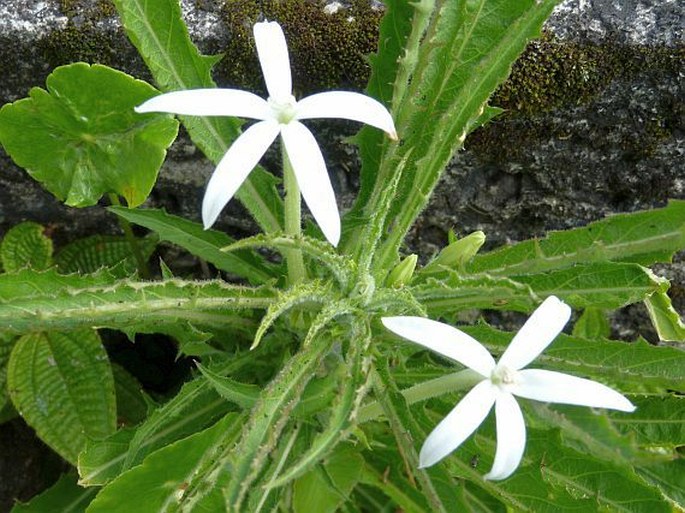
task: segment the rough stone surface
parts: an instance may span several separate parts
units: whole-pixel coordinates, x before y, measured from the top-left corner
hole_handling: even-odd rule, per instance
[[[489,247],[544,234],[547,230],[579,226],[610,214],[664,205],[668,198],[685,198],[684,146],[685,128],[685,6],[681,0],[565,0],[547,24],[546,43],[532,47],[526,64],[543,62],[538,69],[524,68],[495,97],[508,109],[506,114],[468,138],[465,149],[455,156],[429,207],[411,232],[406,249],[427,258],[445,243],[450,228],[462,234],[478,229],[486,231]],[[105,0],[1,0],[0,9],[0,104],[24,97],[32,86],[44,86],[45,78],[55,66],[80,60],[104,63],[149,81],[149,75],[119,26],[113,11]],[[116,230],[115,221],[100,206],[79,210],[66,208],[18,169],[0,148],[0,235],[15,223],[29,219],[51,226],[59,244],[88,233]],[[184,217],[198,219],[204,185],[213,168],[183,135],[172,147],[148,206],[161,206]],[[342,209],[350,208],[355,196],[357,159],[344,137],[353,134],[355,127],[347,123],[318,121],[311,124],[331,165],[329,169]],[[195,40],[206,53],[220,52],[232,40],[222,17],[223,0],[182,0],[183,12]],[[639,332],[653,339],[643,307],[636,305],[616,315],[613,335],[631,340]],[[671,279],[675,308],[685,313],[685,259],[681,253],[673,266],[659,266],[657,272]],[[231,202],[217,226],[239,236],[255,229],[238,202]],[[4,477],[17,469],[7,465],[6,443],[0,452],[0,512],[12,497],[23,492]],[[17,461],[40,462],[40,449],[32,455],[18,454],[11,457]],[[36,479],[36,469],[28,464],[19,471],[29,480]],[[519,322],[519,316],[491,318],[496,323]],[[233,83],[222,68],[216,79],[221,84]],[[266,168],[277,169],[273,152],[265,160]],[[2,428],[0,442],[19,436]]]
[[[548,22],[548,27],[557,35],[563,38],[573,40],[587,40],[597,43],[614,36],[623,44],[638,45],[658,45],[677,46],[682,45],[685,28],[685,18],[682,2],[678,0],[567,0],[560,4]]]

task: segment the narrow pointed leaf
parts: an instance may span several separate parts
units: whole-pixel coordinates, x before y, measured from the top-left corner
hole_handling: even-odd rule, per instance
[[[538,36],[543,23],[551,13],[558,0],[530,0],[511,2],[507,0],[458,1],[421,2],[418,7],[432,10],[411,74],[405,77],[408,84],[402,98],[393,98],[398,102],[393,114],[402,145],[390,145],[379,167],[369,202],[365,205],[364,214],[368,216],[379,214],[379,192],[397,171],[397,165],[408,152],[413,152],[399,182],[397,198],[388,211],[386,225],[393,225],[380,249],[376,269],[387,269],[397,257],[397,252],[405,235],[423,208],[449,160],[462,144],[468,132],[478,125],[486,109],[488,97],[508,75],[512,64],[531,39]]]
[[[43,513],[51,511],[63,513],[85,513],[86,509],[98,491],[96,488],[83,488],[77,484],[77,477],[74,472],[70,472],[61,476],[58,481],[47,490],[36,496],[27,503],[17,503],[11,510],[12,513]]]
[[[148,513],[154,511],[169,511],[183,506],[185,491],[197,472],[229,443],[239,435],[240,419],[236,413],[230,413],[212,427],[166,446],[151,454],[139,465],[117,478],[102,489],[88,509],[88,513]]]
[[[197,327],[220,328],[232,324],[235,328],[251,332],[255,323],[249,317],[232,315],[239,310],[267,308],[275,297],[273,290],[267,287],[255,289],[231,285],[221,281],[188,281],[174,279],[156,282],[152,281],[117,280],[105,271],[89,275],[61,275],[53,271],[38,273],[24,270],[17,273],[0,275],[0,324],[7,330],[17,333],[48,329],[73,329],[89,326],[105,326],[117,329],[139,329],[143,332],[165,332],[180,322],[187,322]]]
[[[179,3],[165,0],[113,0],[128,36],[143,57],[158,85],[165,92],[177,90],[215,87],[211,74],[212,67],[218,61],[217,57],[201,55],[191,40],[183,22]],[[249,176],[237,194],[237,198],[244,204],[261,227],[267,232],[280,231],[283,217],[283,203],[276,192],[274,177],[258,166]],[[235,118],[186,116],[183,122],[192,139],[213,163],[218,163],[230,145],[238,136],[241,122]]]
[[[230,253],[237,252],[242,249],[263,247],[276,249],[282,251],[293,249],[299,249],[306,255],[320,262],[328,268],[334,275],[341,287],[345,288],[349,285],[350,276],[354,270],[354,264],[351,260],[344,257],[332,250],[330,244],[304,235],[294,237],[283,234],[260,234],[255,236],[242,239],[222,248],[223,252]]]
[[[628,262],[649,265],[658,262],[669,262],[675,252],[685,247],[685,200],[671,200],[667,207],[634,213],[614,215],[577,229],[551,232],[542,240],[529,240],[477,255],[467,269],[473,273],[485,272],[510,276],[567,268],[575,264],[606,261]]]
[[[256,284],[263,283],[278,275],[276,268],[263,260],[259,255],[246,251],[230,253],[230,255],[219,250],[234,241],[223,232],[215,230],[206,230],[199,224],[180,217],[169,214],[163,210],[151,209],[127,209],[119,207],[110,207],[111,211],[128,221],[152,230],[158,235],[160,239],[177,245],[212,264],[221,270],[243,277]]]
[[[572,267],[534,274],[524,274],[511,276],[512,280],[528,285],[540,298],[555,295],[576,309],[591,307],[613,309],[641,301],[655,293],[668,289],[668,281],[657,276],[648,269],[638,264],[611,262],[598,262],[587,264],[578,264]]]
[[[646,306],[653,324],[656,329],[659,336],[660,340],[683,342],[685,341],[685,325],[680,316],[673,307],[670,298],[665,291],[658,291],[646,298],[644,302]]]
[[[196,365],[203,375],[210,383],[217,393],[227,400],[231,402],[235,403],[244,409],[248,409],[254,406],[259,394],[259,388],[255,385],[250,385],[237,382],[226,376],[222,376],[209,368],[197,363]]]

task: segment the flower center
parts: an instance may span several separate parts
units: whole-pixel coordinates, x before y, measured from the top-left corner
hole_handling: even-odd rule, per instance
[[[271,108],[275,118],[280,124],[288,124],[293,120],[296,114],[296,99],[291,94],[288,97],[275,99],[270,96],[267,100]]]
[[[503,386],[515,384],[518,380],[518,374],[516,371],[505,366],[501,366],[497,365],[493,370],[490,379],[493,384]]]

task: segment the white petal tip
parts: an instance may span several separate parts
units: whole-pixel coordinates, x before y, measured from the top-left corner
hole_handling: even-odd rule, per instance
[[[509,477],[512,474],[504,475],[499,475],[491,473],[490,473],[483,475],[483,479],[487,481],[494,481],[503,480]]]
[[[398,135],[395,130],[392,131],[387,133],[390,139],[394,141],[398,141],[399,140]]]
[[[621,401],[621,402],[613,406],[609,406],[609,408],[628,413],[631,413],[633,412],[638,408],[628,400],[626,398],[625,401]]]

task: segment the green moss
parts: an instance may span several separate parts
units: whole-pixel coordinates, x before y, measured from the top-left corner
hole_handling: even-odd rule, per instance
[[[494,94],[491,103],[512,111],[528,114],[544,112],[557,108],[587,103],[593,99],[615,79],[626,78],[646,70],[661,73],[674,74],[685,65],[685,50],[662,47],[637,47],[618,44],[609,40],[601,44],[578,43],[558,40],[551,33],[544,33],[541,38],[530,43],[526,50],[514,65],[510,77]]]
[[[60,9],[70,20],[75,17],[79,16],[92,22],[105,18],[111,17],[116,15],[116,9],[110,0],[59,0]]]
[[[553,122],[546,114],[555,109],[566,109],[591,103],[615,80],[627,82],[641,74],[648,73],[654,78],[676,76],[685,66],[685,48],[627,46],[609,40],[601,44],[577,43],[559,40],[546,32],[542,38],[531,43],[513,67],[509,79],[499,87],[489,102],[506,109],[499,122],[488,125],[470,135],[467,141],[467,147],[493,161],[504,163],[519,159],[534,141],[545,140],[552,137],[562,140],[579,134],[565,133],[563,126]],[[674,98],[669,105],[660,105],[654,115],[643,122],[634,124],[632,129],[604,126],[601,113],[588,114],[591,127],[599,141],[616,140],[625,157],[637,160],[651,156],[665,140],[673,137],[673,132],[685,110],[685,102]]]
[[[342,9],[332,15],[323,12],[324,2],[312,0],[289,0],[262,2],[251,0],[227,0],[222,11],[231,39],[224,52],[225,57],[218,66],[218,71],[230,84],[263,92],[264,86],[254,46],[252,31],[253,24],[261,19],[277,21],[282,25],[288,41],[294,85],[299,89],[295,93],[302,95],[317,91],[334,88],[364,89],[369,76],[369,69],[365,56],[377,50],[378,25],[383,12],[370,7],[368,0],[353,0],[349,9]]]

